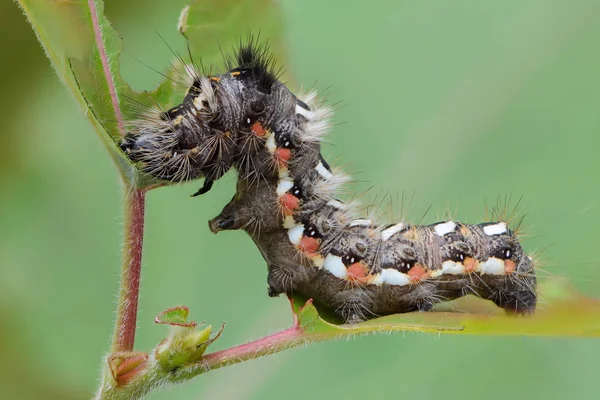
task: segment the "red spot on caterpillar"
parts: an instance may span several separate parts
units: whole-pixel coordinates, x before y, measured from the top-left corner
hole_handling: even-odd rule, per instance
[[[471,257],[468,257],[464,259],[463,264],[467,273],[470,273],[475,271],[478,265],[478,261],[475,259]]]
[[[313,255],[317,252],[320,245],[320,241],[317,239],[311,237],[303,236],[299,243],[298,248],[309,255]]]
[[[251,130],[256,136],[260,137],[264,137],[266,133],[265,129],[264,128],[260,122],[256,122],[251,126]]]
[[[428,273],[425,267],[421,264],[418,263],[408,270],[407,275],[414,281],[418,281],[427,277]]]
[[[280,168],[281,167],[287,167],[287,163],[291,157],[291,150],[286,148],[277,148],[275,151],[274,156]]]
[[[369,267],[362,262],[357,262],[347,267],[348,279],[359,282],[364,283],[366,282],[369,275]]]
[[[505,271],[505,273],[509,274],[514,272],[516,268],[516,266],[515,262],[509,259],[508,259],[504,261]]]
[[[289,215],[293,214],[294,210],[298,208],[300,204],[300,201],[301,200],[289,193],[285,193],[279,199],[284,215]]]

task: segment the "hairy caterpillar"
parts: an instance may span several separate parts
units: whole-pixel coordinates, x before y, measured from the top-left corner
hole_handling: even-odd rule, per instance
[[[137,123],[121,144],[122,150],[146,172],[161,180],[182,181],[204,177],[204,185],[195,195],[204,193],[233,166],[239,173],[236,193],[220,214],[208,223],[212,232],[243,229],[250,235],[260,250],[268,266],[268,296],[295,292],[300,293],[331,309],[347,322],[355,322],[381,315],[419,310],[426,311],[438,302],[472,294],[488,299],[510,312],[525,314],[534,312],[536,304],[536,279],[532,259],[525,254],[516,236],[503,221],[473,225],[450,221],[423,226],[400,223],[384,226],[358,216],[355,205],[338,200],[335,195],[348,179],[344,174],[331,168],[321,155],[320,142],[329,125],[330,109],[319,104],[314,92],[300,99],[276,78],[273,59],[267,48],[251,39],[241,45],[232,58],[227,59],[228,73],[202,77],[198,72],[182,103],[165,112],[155,110],[142,121]]]

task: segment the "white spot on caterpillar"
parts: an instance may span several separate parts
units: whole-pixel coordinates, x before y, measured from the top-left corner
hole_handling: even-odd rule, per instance
[[[390,285],[403,286],[407,285],[411,283],[410,278],[406,275],[397,270],[390,268],[386,269],[382,269],[381,274],[383,282]]]
[[[344,210],[346,206],[345,205],[345,204],[337,200],[331,200],[326,204],[336,209],[337,210]]]
[[[275,135],[269,135],[267,138],[266,142],[266,146],[270,154],[274,154],[277,148],[275,140]]]
[[[297,104],[295,107],[295,110],[296,114],[302,115],[304,117],[309,120],[312,120],[314,117],[314,113],[311,111],[305,109]]]
[[[491,257],[484,262],[480,264],[480,268],[482,273],[497,275],[505,275],[505,268],[504,261],[495,257]]]
[[[297,225],[292,228],[288,230],[288,236],[291,243],[295,245],[299,245],[303,235],[304,230],[304,226],[302,225]]]
[[[373,225],[373,224],[372,220],[368,219],[357,219],[350,222],[349,227],[361,226],[368,227]]]
[[[294,184],[292,180],[290,179],[284,178],[279,180],[276,192],[278,196],[282,196],[292,188]]]
[[[507,231],[507,227],[505,222],[501,222],[493,225],[488,225],[483,227],[484,233],[489,236],[492,236],[506,233]]]
[[[386,229],[381,232],[381,236],[383,241],[386,241],[395,234],[403,230],[405,227],[404,223],[398,223]]]
[[[328,254],[324,261],[323,268],[337,277],[343,279],[347,278],[347,271],[345,266],[342,261],[342,257],[331,255],[333,254]]]
[[[454,231],[456,228],[456,223],[452,221],[446,221],[448,222],[441,223],[434,226],[435,233],[439,236],[443,236]]]
[[[458,275],[465,274],[465,267],[462,263],[458,263],[450,260],[447,260],[442,263],[442,269],[438,272],[441,272],[440,275],[445,274]],[[439,271],[434,271],[437,272]]]
[[[324,180],[328,180],[329,179],[333,176],[331,172],[325,168],[325,166],[321,163],[323,162],[319,162],[315,168],[318,173]]]
[[[375,285],[380,286],[382,285],[384,281],[383,277],[383,273],[380,272],[372,277],[372,279],[370,283]]]

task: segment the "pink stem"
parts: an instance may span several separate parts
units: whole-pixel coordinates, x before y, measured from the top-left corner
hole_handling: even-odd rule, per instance
[[[272,335],[238,346],[204,355],[202,359],[202,363],[206,371],[223,367],[232,363],[236,363],[278,352],[299,345],[310,338],[306,334],[299,326],[295,325],[287,329]]]
[[[147,189],[126,188],[125,199],[125,220],[124,243],[122,261],[121,284],[119,292],[119,302],[117,312],[117,318],[111,352],[126,351],[132,351],[134,347],[137,317],[139,290],[141,271],[144,225],[145,197]]]
[[[126,188],[125,199],[125,226],[121,276],[121,285],[119,291],[119,300],[117,312],[117,319],[111,348],[112,352],[127,351],[133,351],[136,327],[143,242],[145,196],[147,189]],[[113,109],[121,135],[125,132],[123,119],[119,104],[114,80],[111,71],[102,33],[96,1],[87,0],[92,22],[95,40],[111,100]]]
[[[216,369],[232,364],[237,363],[271,354],[300,345],[310,339],[320,335],[311,335],[304,331],[299,322],[298,316],[293,307],[293,301],[290,297],[290,304],[292,308],[293,319],[293,323],[291,327],[277,333],[241,345],[204,355],[201,361],[205,371]]]
[[[121,134],[124,135],[125,130],[115,86],[111,72],[107,55],[102,36],[102,31],[100,25],[95,0],[88,0],[88,5],[90,12],[96,44],[106,80],[111,99],[114,112]]]

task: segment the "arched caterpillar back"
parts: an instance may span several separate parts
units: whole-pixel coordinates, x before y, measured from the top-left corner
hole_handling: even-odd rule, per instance
[[[330,308],[345,320],[351,322],[393,313],[430,309],[434,303],[472,294],[491,300],[499,306],[512,312],[526,314],[533,312],[536,305],[536,279],[532,259],[525,254],[516,236],[503,221],[474,225],[446,221],[427,226],[419,226],[402,223],[384,226],[357,216],[356,207],[336,199],[336,190],[348,180],[341,172],[332,170],[320,154],[320,141],[328,126],[329,109],[318,104],[314,93],[300,100],[275,78],[272,54],[251,40],[241,46],[229,63],[227,74],[195,78],[182,103],[164,113],[158,113],[147,123],[140,124],[123,140],[122,149],[146,172],[161,180],[180,181],[205,177],[204,187],[195,194],[206,193],[214,182],[234,166],[239,172],[236,194],[219,216],[209,222],[211,231],[243,229],[252,237],[268,265],[269,296],[298,292]]]

